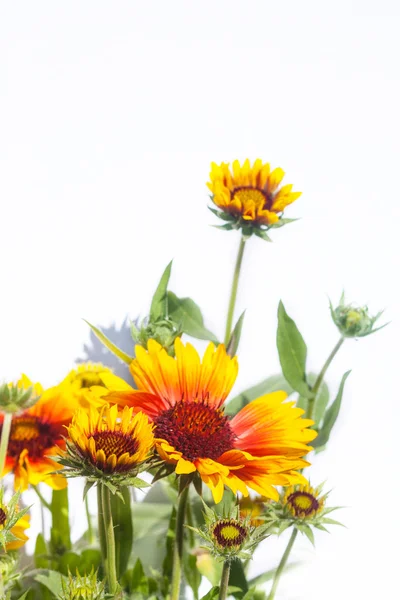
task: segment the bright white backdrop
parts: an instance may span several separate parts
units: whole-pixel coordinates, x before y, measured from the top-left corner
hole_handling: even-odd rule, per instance
[[[1,246],[0,377],[8,379],[18,376],[21,369],[47,385],[59,380],[71,366],[89,335],[81,317],[105,324],[146,313],[151,294],[164,265],[174,257],[172,289],[180,295],[191,295],[202,306],[208,326],[221,336],[238,236],[212,229],[205,185],[210,162],[259,157],[287,170],[286,180],[304,194],[286,213],[301,220],[273,234],[274,244],[251,240],[245,262],[237,310],[247,307],[237,391],[279,370],[274,340],[277,303],[281,297],[309,343],[309,368],[317,370],[338,338],[329,317],[327,297],[338,298],[343,287],[354,302],[369,303],[373,312],[385,307],[390,326],[369,339],[346,343],[327,376],[333,393],[343,372],[351,367],[343,409],[329,449],[314,461],[312,481],[328,480],[333,503],[348,506],[339,516],[349,527],[318,536],[316,552],[305,539],[298,543],[294,556],[307,559],[307,565],[286,577],[278,593],[280,600],[396,597],[399,484],[398,451],[398,352],[399,268],[397,175],[399,148],[399,9],[396,1],[266,1],[77,2],[7,2],[0,7],[0,140]],[[254,569],[272,565],[286,538],[266,545],[265,556],[258,555]]]

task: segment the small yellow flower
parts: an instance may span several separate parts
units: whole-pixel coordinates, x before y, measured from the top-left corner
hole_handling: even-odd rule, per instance
[[[323,510],[326,497],[319,494],[319,490],[316,490],[308,484],[306,485],[292,486],[287,489],[283,500],[283,504],[294,517],[301,519],[311,519]]]
[[[219,165],[212,163],[209,183],[207,184],[213,195],[212,199],[215,205],[228,216],[225,220],[232,220],[240,226],[252,225],[256,227],[265,226],[272,226],[278,223],[285,208],[300,196],[302,192],[292,192],[292,185],[280,186],[285,173],[280,167],[271,171],[270,165],[257,159],[252,166],[247,158],[242,166],[236,159],[230,168],[228,163],[223,163]]]
[[[88,413],[85,409],[78,409],[71,424],[68,428],[68,432],[77,453],[83,459],[98,470],[106,474],[125,473],[132,470],[146,459],[154,444],[153,425],[149,423],[148,417],[141,412],[134,414],[132,408],[125,407],[122,411],[118,411],[118,406],[104,405],[98,410],[91,406]]]
[[[222,519],[213,524],[210,530],[210,533],[214,543],[222,549],[238,549],[242,545],[249,535],[249,530],[238,521],[234,519]]]
[[[240,517],[244,519],[249,517],[251,526],[256,527],[261,525],[265,523],[265,521],[262,517],[265,513],[266,506],[270,501],[270,499],[265,497],[259,496],[254,499],[250,497],[244,497],[240,500],[239,504],[240,512]]]

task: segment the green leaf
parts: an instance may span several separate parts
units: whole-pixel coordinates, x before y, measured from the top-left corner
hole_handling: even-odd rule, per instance
[[[242,598],[248,590],[248,585],[242,562],[240,560],[236,560],[232,561],[229,579],[229,586],[231,586],[239,588],[242,591],[233,593],[234,598]]]
[[[55,571],[50,570],[45,573],[39,573],[33,578],[44,586],[52,593],[57,597],[62,594],[62,582],[63,576],[59,573]],[[66,585],[68,580],[65,580]]]
[[[260,585],[267,582],[272,580],[274,577],[277,569],[274,568],[259,575],[249,580],[248,583],[249,587],[251,588],[255,586]],[[294,568],[298,567],[301,563],[300,561],[296,561],[285,566],[284,571],[282,572],[287,572]]]
[[[87,321],[87,320],[83,319],[89,326],[98,339],[106,346],[108,350],[109,350],[121,360],[127,364],[130,365],[133,359],[133,358],[120,349],[103,334],[102,331]]]
[[[158,319],[162,318],[166,318],[168,314],[168,309],[167,290],[171,272],[172,260],[167,266],[164,271],[161,277],[160,281],[154,294],[152,300],[150,310],[150,321],[154,322]]]
[[[234,229],[238,229],[234,225],[230,223],[227,223],[223,225],[213,225],[213,227],[217,228],[217,229],[229,231]]]
[[[266,394],[282,390],[289,394],[293,393],[293,389],[281,374],[277,374],[269,377],[258,384],[248,389],[232,399],[227,405],[225,413],[231,415],[235,414],[242,408],[250,402]]]
[[[120,490],[123,497],[123,502],[117,495],[111,496],[111,509],[113,518],[116,553],[116,559],[117,577],[120,577],[126,570],[132,550],[133,540],[133,527],[131,509],[131,501],[129,489],[125,487]]]
[[[218,597],[219,593],[219,586],[215,586],[211,588],[208,593],[201,598],[201,600],[214,600]]]
[[[242,600],[265,600],[266,598],[266,594],[263,590],[258,590],[254,587],[249,589],[249,591],[244,595]]]
[[[51,510],[52,516],[51,539],[51,547],[53,553],[60,555],[71,548],[69,517],[68,488],[61,490],[53,490],[52,495]]]
[[[178,298],[173,292],[169,291],[168,294],[168,317],[182,328],[183,332],[197,339],[208,340],[217,344],[219,343],[215,335],[207,329],[205,328],[202,314],[200,309],[196,303],[190,298]]]
[[[340,410],[344,388],[347,378],[351,372],[349,369],[343,376],[339,388],[338,393],[333,403],[329,407],[326,412],[322,427],[319,431],[318,435],[316,439],[309,444],[316,448],[326,445],[330,437],[331,432],[334,425],[337,419]]]
[[[255,234],[257,236],[265,241],[272,242],[271,238],[269,236],[265,230],[254,228],[253,231]]]
[[[30,590],[27,590],[23,595],[18,598],[18,600],[25,600],[27,598],[27,594],[28,594]]]
[[[287,314],[282,302],[280,300],[278,311],[277,345],[283,374],[290,385],[301,395],[307,398],[312,398],[313,394],[308,385],[306,379],[306,364],[307,348],[303,338],[294,321]]]
[[[34,563],[36,568],[40,569],[44,569],[49,567],[48,552],[47,546],[44,538],[42,534],[38,534],[36,541],[34,555]]]
[[[139,558],[138,558],[131,572],[129,584],[129,589],[131,593],[140,593],[147,597],[149,593],[149,587],[147,578],[144,571],[143,566]]]
[[[285,225],[299,220],[298,218],[294,219],[286,218],[282,218],[277,222],[275,223],[270,226],[272,228],[279,228]]]
[[[227,347],[227,353],[231,356],[235,356],[238,348],[241,336],[242,329],[245,313],[245,311],[243,311],[236,324],[233,330],[229,341]]]

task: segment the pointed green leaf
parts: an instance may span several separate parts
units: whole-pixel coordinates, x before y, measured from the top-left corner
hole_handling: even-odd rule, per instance
[[[231,415],[238,413],[237,412],[251,401],[269,393],[282,390],[289,394],[293,393],[293,389],[281,374],[277,374],[269,377],[258,384],[248,389],[232,399],[227,405],[225,413]]]
[[[178,298],[173,292],[169,291],[168,294],[168,317],[183,329],[181,330],[188,335],[198,339],[208,340],[217,344],[219,343],[215,335],[207,329],[205,328],[202,314],[200,309],[196,303],[190,298]]]
[[[215,600],[218,598],[219,594],[219,586],[214,586],[214,587],[210,589],[208,593],[201,598],[201,600]]]
[[[133,540],[133,527],[131,509],[131,501],[129,489],[123,486],[120,491],[123,497],[123,500],[116,495],[111,495],[111,509],[113,518],[116,553],[116,558],[117,576],[121,577],[126,570],[132,550]]]
[[[326,412],[322,427],[321,428],[316,439],[309,444],[316,448],[326,445],[328,441],[333,427],[338,417],[341,405],[344,388],[347,378],[351,371],[347,371],[343,376],[339,388],[338,393],[333,403],[329,407]]]
[[[294,321],[289,316],[286,311],[282,302],[280,300],[278,311],[277,345],[278,349],[280,362],[284,376],[293,389],[306,398],[312,398],[313,394],[308,385],[306,379],[306,364],[307,348],[303,338]]]
[[[167,290],[171,272],[172,260],[167,266],[164,271],[161,277],[160,281],[154,294],[152,300],[150,310],[150,321],[154,322],[158,319],[166,318],[168,314],[168,309]]]
[[[62,594],[62,582],[63,576],[59,573],[55,571],[50,570],[45,573],[39,573],[33,578],[44,586],[57,597]],[[65,578],[64,580],[67,586],[67,581]]]
[[[133,358],[120,349],[103,334],[100,329],[99,329],[87,321],[88,320],[83,319],[89,326],[93,332],[97,337],[107,348],[109,350],[121,360],[129,365],[132,363]]]
[[[315,423],[315,429],[319,425],[323,418],[329,401],[329,389],[325,381],[323,381],[319,388],[314,402],[313,417],[312,417]],[[307,410],[308,400],[300,395],[296,403],[296,406],[305,410]],[[317,378],[317,374],[311,373],[307,377],[308,383],[309,381],[311,387],[313,386]]]
[[[236,355],[240,340],[245,313],[247,311],[243,311],[236,324],[233,330],[229,341],[227,347],[227,353],[232,357]]]
[[[49,567],[48,552],[46,543],[43,534],[38,534],[36,541],[34,555],[34,559],[35,567],[39,569],[44,569]]]
[[[232,561],[229,579],[229,587],[233,586],[239,588],[242,592],[237,592],[232,594],[237,598],[242,598],[244,594],[249,590],[248,585],[242,562],[240,560]]]
[[[272,240],[269,236],[265,230],[254,228],[253,231],[255,234],[257,236],[265,241],[272,242]]]

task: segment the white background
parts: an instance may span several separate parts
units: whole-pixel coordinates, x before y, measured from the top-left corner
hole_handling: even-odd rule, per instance
[[[399,77],[399,7],[395,1],[223,1],[5,2],[0,7],[0,141],[1,245],[0,378],[16,378],[21,370],[47,385],[57,382],[72,365],[89,336],[82,317],[104,325],[146,314],[152,292],[166,263],[174,257],[171,287],[177,294],[193,296],[203,309],[207,325],[221,336],[238,236],[209,227],[217,222],[207,209],[207,179],[210,162],[259,157],[287,171],[285,181],[304,194],[285,214],[302,220],[273,233],[273,245],[254,238],[247,246],[237,312],[247,308],[237,391],[279,370],[275,341],[277,302],[282,298],[309,345],[309,368],[317,371],[339,337],[328,314],[328,296],[338,300],[343,287],[349,299],[361,304],[368,302],[373,313],[384,307],[390,326],[368,339],[347,342],[327,375],[333,395],[344,370],[353,369],[347,385],[344,406],[329,449],[315,460],[310,474],[314,483],[327,479],[332,503],[349,507],[336,515],[349,527],[318,536],[316,552],[305,539],[298,542],[293,556],[307,560],[306,565],[287,576],[279,589],[278,599],[396,598],[398,591],[399,479],[398,450],[399,412],[398,383],[399,247],[398,243]],[[254,565],[255,573],[276,563],[287,538],[268,543]]]

